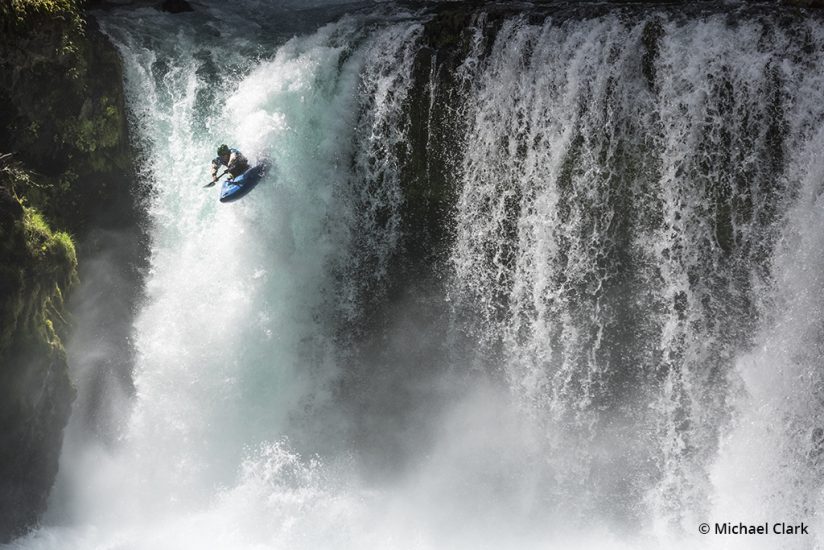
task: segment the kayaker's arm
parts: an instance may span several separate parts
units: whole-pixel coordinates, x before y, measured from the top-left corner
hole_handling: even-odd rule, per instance
[[[222,173],[218,176],[213,176],[213,177],[212,181],[203,186],[204,188],[213,186],[218,180],[228,173],[228,169]]]
[[[214,183],[218,178],[217,173],[219,168],[222,163],[219,157],[216,158],[211,161],[211,175]]]
[[[229,161],[227,164],[227,168],[231,171],[234,169],[238,161],[238,156],[236,152],[232,151],[230,155]]]

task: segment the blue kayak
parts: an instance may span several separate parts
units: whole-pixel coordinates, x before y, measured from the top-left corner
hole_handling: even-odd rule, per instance
[[[252,167],[236,177],[223,182],[219,198],[220,202],[230,202],[238,199],[247,194],[265,175],[268,163],[264,161]]]

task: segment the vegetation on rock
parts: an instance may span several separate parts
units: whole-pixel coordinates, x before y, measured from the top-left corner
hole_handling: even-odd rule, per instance
[[[73,241],[67,233],[53,231],[38,211],[25,205],[10,191],[23,182],[32,183],[33,176],[23,170],[6,166],[0,170],[0,319],[0,456],[0,541],[19,533],[31,525],[45,507],[47,495],[57,471],[58,452],[74,393],[69,379],[65,353],[61,339],[68,326],[63,307],[64,296],[77,277],[77,258]]]
[[[75,397],[62,340],[70,325],[63,300],[78,277],[78,259],[91,252],[92,243],[76,250],[71,234],[84,238],[95,226],[110,229],[138,226],[139,211],[133,198],[134,172],[127,134],[121,64],[115,49],[86,14],[81,0],[0,0],[0,68],[5,76],[0,81],[0,161],[0,544],[34,526],[42,512],[57,472],[62,436]]]
[[[131,152],[128,145],[120,61],[115,50],[92,21],[84,18],[76,0],[8,0],[0,5],[4,31],[0,37],[0,70],[9,77],[0,81],[0,122],[7,129],[0,137],[0,151],[15,153],[16,158],[39,173],[42,186],[17,190],[58,225],[78,233],[87,228],[94,217],[100,200],[120,193],[119,187],[124,185],[122,174],[131,171]],[[132,205],[125,201],[113,217],[131,209]]]

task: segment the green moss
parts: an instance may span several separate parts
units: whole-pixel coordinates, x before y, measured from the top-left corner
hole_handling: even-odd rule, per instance
[[[24,225],[27,235],[31,239],[29,242],[35,242],[38,240],[42,240],[51,238],[51,230],[41,214],[35,210],[30,208],[24,208]]]
[[[53,232],[41,214],[33,208],[24,207],[24,218],[23,223],[26,246],[30,257],[34,262],[33,279],[50,286],[49,292],[62,297],[62,292],[76,280],[77,258],[75,246],[71,237],[66,232]],[[53,299],[49,295],[48,300]]]
[[[34,177],[20,167],[7,166],[0,169],[0,189],[3,201],[2,208],[3,223],[0,227],[0,279],[4,292],[0,297],[0,359],[11,342],[23,343],[28,347],[47,347],[47,356],[62,349],[56,328],[66,327],[63,312],[63,295],[77,280],[77,255],[74,241],[68,233],[52,229],[42,213],[26,205],[9,190],[37,185]]]
[[[119,144],[122,138],[123,118],[122,114],[111,98],[104,96],[97,101],[84,104],[80,118],[68,118],[62,121],[60,138],[63,144],[71,145],[83,153],[94,153],[99,150],[115,147]],[[85,105],[90,105],[86,109]]]
[[[53,231],[43,215],[34,209],[23,205],[20,200],[9,192],[11,174],[24,172],[0,169],[0,416],[5,444],[0,447],[0,479],[6,480],[0,499],[0,507],[17,512],[0,517],[0,535],[20,533],[33,524],[45,506],[47,496],[56,474],[62,430],[66,423],[75,391],[71,385],[62,337],[69,325],[64,312],[64,295],[76,279],[77,262],[74,244],[67,233]]]
[[[64,265],[70,266],[75,269],[77,265],[77,256],[74,243],[71,237],[66,232],[58,232],[54,234],[53,240],[53,244],[56,255],[63,261]]]
[[[58,20],[67,26],[70,31],[82,31],[82,19],[78,2],[74,0],[11,0],[10,3],[3,2],[3,10],[16,30],[23,31],[30,30],[33,24],[43,20]],[[71,47],[69,42],[65,47]]]

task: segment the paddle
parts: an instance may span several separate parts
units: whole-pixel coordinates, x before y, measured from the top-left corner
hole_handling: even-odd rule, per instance
[[[203,186],[205,188],[213,186],[216,182],[229,172],[228,168],[214,180]]]

